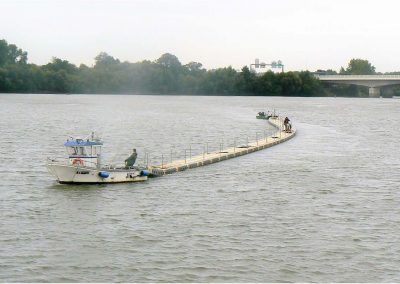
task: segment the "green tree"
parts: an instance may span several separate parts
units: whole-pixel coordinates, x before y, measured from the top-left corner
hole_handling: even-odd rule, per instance
[[[321,81],[319,79],[315,78],[313,74],[308,71],[303,71],[299,73],[299,76],[301,80],[301,86],[299,95],[306,96],[320,96],[324,94],[322,87]],[[334,72],[331,70],[327,70],[327,72]]]
[[[184,68],[183,68],[181,63],[178,58],[174,55],[169,53],[164,53],[160,58],[155,61],[158,66],[158,70],[154,70],[156,73],[158,78],[152,77],[158,81],[159,91],[162,93],[177,93],[180,88],[180,82],[181,76],[184,72]]]
[[[214,70],[208,71],[204,79],[202,86],[202,92],[206,94],[226,95],[230,95],[237,94],[236,86],[237,76],[237,72],[230,66],[226,68],[221,68]]]
[[[100,52],[95,58],[95,67],[99,68],[100,67],[108,67],[120,63],[119,59],[115,59],[114,57],[110,55],[105,52]]]
[[[21,49],[17,48],[17,46],[13,44],[8,44],[6,40],[2,39],[4,40],[0,40],[0,66],[3,66],[7,64],[26,64],[27,62],[27,52],[26,52]]]
[[[63,70],[68,73],[73,73],[77,71],[77,67],[73,64],[69,63],[67,60],[63,60],[55,57],[53,57],[51,62],[43,66],[43,69],[54,72],[57,72]]]
[[[173,69],[177,70],[178,69],[182,66],[178,58],[174,55],[169,53],[164,53],[160,58],[156,60],[156,63],[159,64],[168,69]]]
[[[340,73],[340,74],[353,75],[370,75],[375,74],[375,68],[368,60],[360,59],[351,59],[349,63],[348,62],[348,66],[345,70],[342,66]]]
[[[236,83],[236,89],[237,93],[250,94],[254,94],[256,89],[256,84],[257,78],[255,73],[250,71],[250,69],[246,66],[244,66],[241,70],[241,71],[238,75]]]
[[[42,69],[45,82],[45,92],[64,93],[70,93],[77,89],[75,87],[77,81],[75,76],[77,75],[78,69],[75,65],[70,63],[66,60],[58,59],[60,58],[53,57],[51,62],[43,66]]]
[[[183,66],[190,72],[195,73],[203,72],[206,70],[201,67],[203,67],[202,63],[196,62],[190,62],[187,64]]]
[[[257,91],[256,91],[259,95],[268,96],[277,96],[282,94],[282,88],[280,84],[278,76],[273,72],[272,71],[268,71],[258,78],[257,83]]]

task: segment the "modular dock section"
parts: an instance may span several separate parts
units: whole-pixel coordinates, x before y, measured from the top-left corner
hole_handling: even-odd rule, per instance
[[[167,164],[149,166],[148,169],[153,176],[160,176],[190,169],[215,163],[247,154],[277,145],[286,141],[294,137],[296,133],[296,129],[292,128],[291,132],[287,132],[283,130],[283,117],[271,117],[267,121],[279,130],[273,135],[242,146],[232,147],[219,151],[209,153],[205,153],[182,160],[177,160]]]

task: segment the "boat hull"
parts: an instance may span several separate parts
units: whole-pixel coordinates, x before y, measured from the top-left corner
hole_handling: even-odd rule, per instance
[[[48,171],[55,176],[58,182],[64,184],[92,184],[113,183],[136,182],[142,181],[146,181],[148,177],[141,171],[137,169],[98,169],[86,167],[78,167],[70,165],[55,164],[47,164]],[[105,172],[108,175],[104,175]]]

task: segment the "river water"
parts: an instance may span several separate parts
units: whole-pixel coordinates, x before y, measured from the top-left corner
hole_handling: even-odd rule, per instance
[[[0,95],[0,154],[3,161],[0,165],[0,278],[1,282],[277,282],[400,282],[400,155],[399,146],[400,100],[392,99],[243,97],[141,96],[95,95],[10,95]],[[120,164],[133,148],[138,148],[140,164],[144,162],[145,153],[149,154],[150,163],[201,153],[208,145],[209,151],[235,144],[242,144],[275,131],[264,121],[255,119],[256,112],[274,108],[291,119],[298,132],[294,139],[271,148],[223,162],[139,183],[130,184],[75,186],[57,184],[45,167],[46,157],[64,156],[63,143],[68,136],[85,136],[95,129],[104,139],[105,161]]]

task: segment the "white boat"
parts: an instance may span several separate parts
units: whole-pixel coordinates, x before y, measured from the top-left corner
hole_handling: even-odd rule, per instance
[[[103,143],[99,138],[95,138],[93,132],[91,137],[86,139],[75,138],[69,139],[64,143],[67,151],[68,157],[64,158],[47,158],[47,168],[50,173],[55,176],[59,183],[68,184],[86,184],[109,183],[135,182],[142,181],[146,181],[149,175],[149,171],[147,169],[134,166],[128,167],[102,166],[101,161],[101,148]]]

